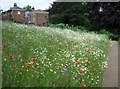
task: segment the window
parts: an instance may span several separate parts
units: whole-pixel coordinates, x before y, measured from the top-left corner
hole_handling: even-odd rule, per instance
[[[17,14],[20,15],[21,13],[19,10]]]
[[[45,23],[43,23],[43,26],[45,26]]]
[[[47,19],[47,16],[44,17]]]
[[[33,21],[35,21],[35,17],[33,17]]]

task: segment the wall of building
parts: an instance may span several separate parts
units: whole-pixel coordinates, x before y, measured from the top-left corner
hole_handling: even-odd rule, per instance
[[[48,24],[48,14],[46,13],[37,13],[37,25],[43,26],[47,26]]]
[[[2,15],[2,20],[12,20],[11,16],[12,18],[11,13],[12,12],[6,12],[6,13]]]
[[[37,17],[36,13],[30,13],[30,17],[31,23],[35,23],[33,24],[37,25]]]
[[[33,12],[35,13],[31,13],[30,18],[31,16],[31,23],[32,21],[35,25],[42,26],[48,26],[48,13],[37,13]]]
[[[11,13],[13,21],[25,23],[25,12],[23,11],[15,10],[14,9]]]
[[[4,14],[2,19],[5,20],[10,20],[23,23],[28,23],[28,21],[29,21],[34,24],[40,26],[48,26],[49,18],[49,13],[45,12],[30,12],[30,16],[25,16],[25,11],[19,10],[14,10],[10,11],[5,14]]]

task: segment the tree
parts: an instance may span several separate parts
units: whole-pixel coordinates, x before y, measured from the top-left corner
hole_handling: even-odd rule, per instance
[[[93,3],[91,6],[91,3],[88,3],[91,8],[92,12],[96,12],[93,14],[92,13],[90,17],[91,19],[90,18],[91,23],[91,27],[93,30],[98,29],[96,30],[105,29],[110,32],[116,35],[120,35],[120,30],[119,32],[120,26],[120,2],[102,2],[100,3]],[[102,8],[102,10],[100,13],[99,9]]]
[[[80,3],[76,2],[70,2],[72,3],[63,2],[55,2],[51,5],[53,6],[49,9],[48,10],[50,14],[50,22],[55,23],[61,23],[77,26],[82,25],[86,27],[90,26],[89,25],[89,20],[85,14],[88,10],[88,9],[85,4],[87,3],[81,2],[83,3],[79,2]],[[83,9],[84,7],[84,11]]]
[[[33,7],[29,5],[28,5],[23,8],[27,11],[31,11],[34,10],[34,7]]]
[[[54,2],[48,10],[50,14],[50,22],[55,23],[61,23],[77,26],[83,26],[88,27],[92,30],[96,31],[100,31],[101,29],[105,29],[110,32],[117,36],[120,35],[120,30],[119,32],[120,26],[120,2]]]

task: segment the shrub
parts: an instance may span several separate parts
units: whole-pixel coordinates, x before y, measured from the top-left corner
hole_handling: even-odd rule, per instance
[[[110,38],[108,39],[114,40],[118,40],[119,36],[120,35],[117,35],[108,31],[106,29],[102,29],[96,33],[105,34]]]

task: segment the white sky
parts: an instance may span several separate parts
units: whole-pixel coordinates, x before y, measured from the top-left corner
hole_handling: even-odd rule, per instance
[[[35,8],[35,9],[39,9],[44,10],[49,8],[50,5],[51,7],[50,3],[54,3],[52,2],[56,0],[0,0],[0,8],[4,11],[5,11],[9,9],[11,8],[9,7],[13,7],[14,3],[17,3],[18,6],[22,8],[25,6],[29,5]]]

